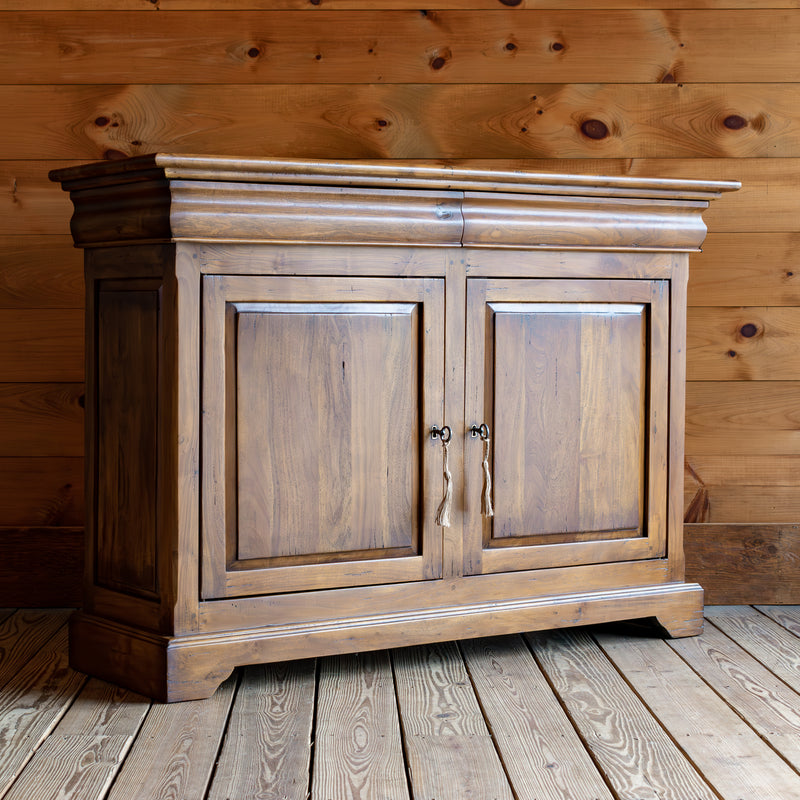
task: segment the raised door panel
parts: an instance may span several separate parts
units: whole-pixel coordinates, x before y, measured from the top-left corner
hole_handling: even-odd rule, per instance
[[[467,425],[486,423],[492,435],[490,469],[493,480],[494,517],[482,519],[473,498],[480,497],[483,449],[468,440],[466,454],[467,573],[474,573],[649,557],[664,553],[666,497],[668,283],[663,281],[471,281],[468,291]]]
[[[433,521],[441,480],[430,460],[436,449],[425,430],[442,419],[443,287],[439,279],[361,279],[210,276],[205,279],[203,422],[203,593],[205,597],[257,594],[434,578],[441,573],[441,542]]]

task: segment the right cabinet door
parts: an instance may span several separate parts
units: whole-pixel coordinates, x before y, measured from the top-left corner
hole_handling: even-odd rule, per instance
[[[666,552],[669,346],[669,282],[664,280],[598,280],[472,279],[468,281],[467,316],[465,507],[465,573],[474,574],[662,557]],[[486,442],[469,434],[470,427],[485,425],[489,429],[488,471],[492,484],[494,517],[482,516],[481,501],[485,478]]]

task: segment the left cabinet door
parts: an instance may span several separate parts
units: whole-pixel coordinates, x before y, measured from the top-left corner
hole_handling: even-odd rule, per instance
[[[440,279],[349,278],[215,275],[203,278],[201,594],[204,599],[432,579],[441,577],[441,535],[433,520],[441,496],[440,445],[430,439],[430,426],[442,424],[444,359],[444,282]]]

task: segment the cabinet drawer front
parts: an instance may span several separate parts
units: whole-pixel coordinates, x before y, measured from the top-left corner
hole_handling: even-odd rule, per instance
[[[261,276],[208,276],[204,282],[203,487],[203,596],[214,597],[434,578],[441,574],[441,547],[430,514],[437,495],[436,470],[430,457],[436,450],[424,430],[442,416],[443,329],[442,280],[301,278]]]
[[[482,520],[469,501],[480,494],[480,446],[467,444],[467,573],[651,557],[664,553],[666,509],[666,463],[669,282],[665,281],[495,281],[473,280],[468,289],[469,321],[467,390],[468,420],[487,421],[493,433],[491,467],[494,495],[494,518]]]

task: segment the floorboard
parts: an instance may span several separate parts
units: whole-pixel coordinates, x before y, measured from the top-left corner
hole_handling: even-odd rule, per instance
[[[800,796],[800,606],[708,607],[706,631],[699,637],[664,641],[644,626],[575,628],[240,668],[208,700],[162,705],[70,669],[67,657],[67,610],[0,609],[0,800],[789,800]]]

